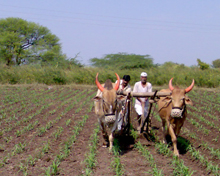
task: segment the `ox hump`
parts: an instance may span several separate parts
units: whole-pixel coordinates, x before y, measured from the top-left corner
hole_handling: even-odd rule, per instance
[[[170,89],[162,89],[158,92],[170,92]]]
[[[113,89],[113,87],[112,83],[110,79],[107,79],[104,85],[104,88],[108,90],[109,90]]]

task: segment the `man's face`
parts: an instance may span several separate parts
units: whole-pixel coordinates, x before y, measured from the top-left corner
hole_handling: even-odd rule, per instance
[[[129,81],[126,81],[123,79],[122,85],[125,87],[128,85]]]
[[[140,79],[141,79],[141,83],[144,83],[144,85],[147,81],[147,77],[141,76]]]

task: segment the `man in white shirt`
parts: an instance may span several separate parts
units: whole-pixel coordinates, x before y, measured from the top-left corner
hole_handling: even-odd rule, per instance
[[[137,97],[135,101],[135,109],[137,113],[138,122],[139,124],[138,131],[140,131],[141,116],[143,111],[142,108],[143,105],[144,107],[144,117],[146,118],[148,114],[148,111],[149,101],[147,97],[145,98],[141,98]],[[151,83],[147,82],[147,74],[146,72],[142,72],[140,76],[140,81],[135,83],[133,90],[133,92],[152,92],[152,87]]]

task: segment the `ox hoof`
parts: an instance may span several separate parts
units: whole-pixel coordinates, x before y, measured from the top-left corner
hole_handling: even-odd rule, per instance
[[[108,146],[108,144],[104,142],[102,146],[103,148],[107,148]]]
[[[178,157],[179,159],[179,153],[178,152],[174,152],[174,156]]]
[[[109,148],[109,153],[112,153],[113,151],[113,149],[111,148]]]

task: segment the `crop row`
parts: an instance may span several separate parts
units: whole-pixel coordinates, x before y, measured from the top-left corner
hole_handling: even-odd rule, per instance
[[[218,175],[219,171],[219,166],[217,165],[213,165],[212,160],[211,162],[208,158],[203,155],[201,155],[200,151],[194,147],[193,148],[190,144],[186,149],[191,155],[194,159],[199,159],[198,161],[205,166],[206,166],[207,170],[211,172],[215,175]],[[193,125],[195,126],[194,130],[198,130],[202,133],[206,134],[205,135],[209,134],[210,130],[206,129],[202,124],[197,122],[193,119],[188,117],[187,120],[189,122]],[[219,153],[219,149],[215,149],[209,146],[206,146],[207,149],[209,149],[210,153],[209,157],[210,156],[214,156],[212,157],[218,159]],[[201,139],[198,139],[197,134],[192,132],[191,130],[186,130],[185,126],[184,128],[183,126],[182,132],[183,132],[190,137],[194,137],[193,138],[198,140],[201,142],[202,142]],[[161,122],[161,120],[158,114],[155,113],[154,116],[155,119]],[[179,144],[180,143],[179,145],[186,145],[183,140],[180,141],[178,137]],[[198,157],[195,157],[196,156]],[[201,160],[202,159],[204,160]]]
[[[18,150],[20,148],[16,146],[25,146],[26,148],[26,143],[24,142],[25,143],[21,143],[15,144],[15,147],[13,149],[11,154],[7,154],[7,158],[6,156],[2,161],[2,163],[6,163],[7,165],[7,161],[9,158],[9,156],[13,156]],[[74,102],[77,102],[72,104],[70,100],[62,102],[60,107],[61,107],[66,104],[69,103],[70,103],[70,105],[66,107],[66,108],[62,114],[62,115],[66,115],[65,114],[64,112],[68,112],[68,110],[72,109],[75,103],[76,104],[82,97],[80,97]],[[63,130],[62,128],[58,128],[58,131],[57,131],[52,134],[55,138],[55,139],[59,137],[59,136]],[[49,145],[45,144],[45,145],[42,150],[44,154],[49,148]],[[47,125],[48,129],[52,126],[52,121],[50,124],[49,121]],[[70,99],[72,100],[76,100],[77,97],[74,96],[74,97]],[[67,125],[71,122],[67,121],[66,123]],[[83,97],[86,96],[88,94],[84,94]],[[85,91],[82,91],[82,95],[83,93]],[[28,127],[31,125],[29,124],[27,127]],[[22,169],[20,170],[24,170],[26,169]],[[89,93],[89,92],[90,91],[86,92]],[[27,159],[30,160],[30,159],[31,158]],[[54,123],[56,120],[55,118],[55,120]]]

